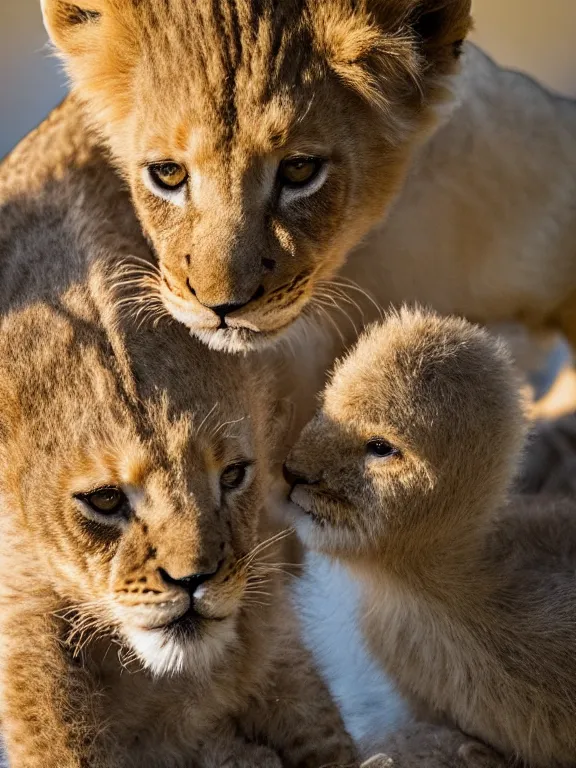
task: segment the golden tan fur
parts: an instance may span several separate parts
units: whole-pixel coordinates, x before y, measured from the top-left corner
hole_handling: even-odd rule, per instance
[[[97,193],[106,195],[106,217],[114,210],[116,225],[129,241],[132,236],[138,243],[141,237],[134,223],[134,214],[126,186],[121,182],[109,160],[108,153],[96,134],[88,125],[83,108],[74,94],[65,99],[36,130],[32,131],[4,160],[0,166],[0,197],[14,198],[14,208],[17,209],[17,194],[37,194],[45,216],[49,209],[44,198],[52,193],[45,187],[49,178],[60,178],[71,167],[90,175],[97,174],[103,186]],[[332,338],[323,326],[316,325],[305,328],[302,334],[289,340],[288,344],[270,348],[260,353],[262,362],[274,373],[272,384],[276,399],[285,399],[293,404],[292,425],[285,439],[289,445],[312,414],[314,406],[313,395],[322,388],[326,371],[332,363],[341,343],[340,337]],[[131,305],[139,318],[146,317],[153,320],[168,313],[163,302],[157,273],[152,273],[147,278],[142,300]],[[76,209],[83,212],[86,224],[94,214],[95,202],[88,193],[75,201]],[[279,454],[284,458],[285,454],[279,445]]]
[[[169,310],[212,346],[246,350],[270,342],[295,322],[312,297],[322,292],[323,282],[333,276],[349,252],[378,220],[398,189],[416,145],[429,133],[436,118],[435,107],[449,96],[448,78],[456,69],[460,45],[469,28],[470,0],[386,0],[328,0],[295,0],[285,3],[232,0],[215,4],[211,0],[137,3],[132,0],[92,0],[77,6],[58,0],[43,0],[46,25],[61,52],[91,121],[103,134],[130,186],[138,214],[160,257],[164,280],[161,288]],[[278,187],[278,166],[284,158],[310,155],[324,159],[322,182],[312,192]],[[152,184],[147,166],[170,159],[186,167],[189,179],[179,195],[166,195]],[[211,307],[228,307],[227,328]]]
[[[465,733],[489,744],[504,756],[544,768],[573,765],[576,759],[574,651],[576,535],[574,504],[537,497],[505,499],[523,442],[524,428],[516,381],[506,353],[487,333],[461,320],[405,310],[367,332],[354,351],[337,367],[318,414],[305,429],[287,463],[299,532],[309,546],[342,559],[360,579],[364,589],[364,629],[369,646],[420,714],[458,726]]]
[[[345,312],[362,296],[348,282],[369,290],[380,306],[415,299],[444,313],[462,313],[477,321],[521,320],[533,328],[555,326],[574,339],[576,154],[576,105],[549,93],[524,76],[501,69],[471,45],[464,45],[463,72],[455,77],[459,47],[469,27],[470,0],[301,0],[278,4],[270,0],[178,1],[83,0],[78,7],[61,0],[42,0],[46,22],[93,124],[102,132],[130,186],[138,213],[160,257],[164,276],[162,295],[170,311],[212,346],[238,350],[264,345],[335,305]],[[278,186],[279,162],[296,154],[325,158],[326,175],[319,187],[295,195]],[[171,201],[152,189],[144,165],[168,158],[184,165],[189,177],[179,196]],[[227,305],[227,328],[209,307]]]
[[[21,768],[153,768],[235,768],[354,764],[354,750],[333,703],[299,643],[297,626],[284,594],[277,552],[268,537],[264,507],[273,441],[282,425],[267,398],[266,374],[247,360],[211,352],[168,316],[135,318],[133,309],[155,268],[119,181],[108,170],[97,148],[79,150],[71,139],[63,164],[54,161],[53,172],[29,181],[15,171],[27,154],[25,145],[12,158],[0,183],[0,492],[3,510],[0,519],[0,717],[11,765]],[[85,495],[112,485],[126,494],[120,511],[108,518],[94,511]],[[56,120],[44,130],[64,153],[67,138],[66,121]],[[232,486],[225,468],[251,461]]]

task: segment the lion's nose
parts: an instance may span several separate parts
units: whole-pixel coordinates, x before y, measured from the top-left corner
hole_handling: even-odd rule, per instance
[[[221,321],[224,321],[227,315],[246,306],[246,303],[229,303],[220,305],[207,307],[210,309],[219,317]]]
[[[166,626],[186,617],[192,620],[196,617],[194,602],[199,587],[213,577],[219,571],[194,573],[184,577],[173,577],[168,570],[160,568],[158,570],[137,580],[131,579],[129,586],[124,586],[118,593],[118,604],[129,611],[125,616],[128,622],[142,629],[155,629]]]
[[[247,305],[256,301],[264,295],[265,291],[264,286],[260,285],[254,293],[243,301],[213,305],[204,302],[196,293],[192,288],[190,289],[204,307],[212,310],[220,319],[222,324],[225,324],[226,317],[230,314],[241,309]]]
[[[160,568],[158,572],[161,578],[166,585],[179,587],[185,590],[192,599],[198,588],[204,583],[214,577],[218,570],[218,568],[212,572],[191,574],[185,577],[176,578],[172,576],[164,569]]]

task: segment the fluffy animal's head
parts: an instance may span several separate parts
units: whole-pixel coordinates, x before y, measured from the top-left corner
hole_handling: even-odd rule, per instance
[[[92,121],[104,135],[130,187],[140,219],[161,261],[163,298],[171,314],[216,349],[244,350],[271,343],[299,318],[311,314],[323,283],[334,275],[349,252],[384,213],[400,185],[416,145],[429,133],[437,119],[437,107],[449,97],[449,77],[457,70],[459,50],[470,26],[470,0],[186,0],[42,0],[45,23]]]
[[[92,635],[105,634],[117,638],[127,654],[157,674],[185,672],[202,675],[239,641],[240,613],[252,610],[254,583],[263,576],[261,541],[262,512],[268,477],[270,414],[259,393],[267,388],[255,380],[246,361],[210,351],[170,318],[154,328],[125,327],[112,315],[104,324],[85,292],[72,289],[60,306],[41,302],[14,312],[3,321],[1,335],[0,389],[4,403],[0,420],[0,458],[6,539],[24,544],[26,563],[16,562],[6,540],[3,559],[13,564],[14,593],[52,591],[69,609],[62,618],[70,625],[69,643],[80,648]]]
[[[516,381],[509,358],[503,347],[483,330],[459,319],[403,310],[368,330],[353,351],[337,366],[318,413],[304,429],[286,464],[286,475],[292,486],[291,499],[299,508],[296,525],[310,547],[350,558],[389,552],[406,559],[410,552],[433,552],[436,544],[458,538],[459,533],[472,528],[500,502],[513,474],[523,438],[523,417]]]

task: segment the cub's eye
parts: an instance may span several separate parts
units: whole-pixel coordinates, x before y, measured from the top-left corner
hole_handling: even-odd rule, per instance
[[[244,482],[247,476],[250,464],[247,461],[230,465],[223,470],[220,479],[221,486],[225,489],[230,490],[238,489]]]
[[[80,499],[95,512],[101,515],[116,515],[128,504],[128,500],[126,496],[120,489],[113,487],[104,487],[87,494],[76,494],[76,498]]]
[[[311,182],[317,175],[323,165],[322,159],[313,157],[307,157],[301,156],[283,160],[280,165],[278,176],[280,183],[285,186],[294,187],[299,187],[304,186]]]
[[[388,458],[400,455],[400,450],[384,439],[376,438],[369,441],[366,446],[366,450],[369,455],[375,456],[381,458]]]
[[[158,163],[148,166],[148,171],[153,182],[159,187],[166,190],[173,191],[181,187],[186,181],[188,177],[187,171],[181,164],[169,161]]]

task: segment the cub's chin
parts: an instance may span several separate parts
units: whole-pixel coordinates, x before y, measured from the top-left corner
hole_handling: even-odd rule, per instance
[[[290,312],[285,314],[276,327],[260,328],[257,322],[249,322],[240,318],[229,317],[226,328],[208,324],[186,303],[176,299],[170,294],[163,294],[163,300],[166,311],[177,321],[186,326],[192,335],[214,350],[229,353],[247,353],[271,347],[305,333],[308,326],[315,323],[312,315],[305,310],[303,301]]]
[[[196,337],[213,350],[229,353],[246,353],[263,350],[302,337],[315,323],[306,312],[287,323],[271,330],[255,330],[239,326],[219,329],[208,329],[198,328],[193,325],[186,323],[192,335]]]
[[[274,345],[282,339],[283,332],[259,332],[245,328],[199,329],[188,326],[191,334],[213,350],[228,353],[245,353],[261,350]]]
[[[146,629],[135,627],[125,627],[123,633],[135,656],[144,668],[156,676],[176,676],[183,675],[203,680],[207,678],[214,667],[237,641],[236,620],[234,615],[222,620],[195,619],[189,622],[177,622],[162,628]]]
[[[334,557],[340,557],[345,558],[358,550],[359,544],[358,536],[355,531],[346,526],[337,525],[332,521],[338,518],[337,509],[332,510],[329,508],[338,506],[338,502],[323,497],[318,498],[316,494],[297,484],[292,490],[283,510],[284,516],[290,520],[303,544],[311,550]]]

